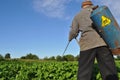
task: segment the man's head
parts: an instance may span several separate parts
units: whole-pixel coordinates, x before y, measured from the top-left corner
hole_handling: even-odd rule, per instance
[[[80,7],[85,8],[93,5],[94,4],[90,1],[84,1],[83,3],[82,1],[82,6]]]

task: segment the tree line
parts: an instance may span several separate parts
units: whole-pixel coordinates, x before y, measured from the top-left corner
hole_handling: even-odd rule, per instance
[[[59,55],[55,56],[47,57],[47,56],[42,59],[40,59],[37,55],[30,53],[28,54],[24,55],[26,56],[22,56],[18,59],[26,59],[39,60],[43,60],[50,61],[48,60],[61,61],[77,61],[79,57],[78,55],[76,56],[71,55],[73,54],[69,54],[62,56]],[[11,54],[10,53],[6,53],[5,56],[4,56],[0,54],[0,60],[9,59],[11,59]]]
[[[6,53],[4,57],[0,54],[0,60],[8,59],[12,58],[10,56],[10,53]]]
[[[55,56],[47,57],[47,56],[42,59],[40,59],[37,55],[30,53],[26,55],[19,58],[20,59],[28,59],[37,60],[41,60],[50,61],[48,60],[57,61],[78,61],[79,57],[79,55],[75,56],[71,55],[73,54],[69,54],[62,56],[59,55]],[[10,53],[6,53],[5,56],[2,56],[0,53],[0,60],[9,59],[11,59],[11,57]],[[118,57],[115,59],[119,59],[120,61],[120,56],[116,56]]]

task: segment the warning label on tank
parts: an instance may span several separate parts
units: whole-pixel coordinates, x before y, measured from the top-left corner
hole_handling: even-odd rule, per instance
[[[105,16],[100,17],[102,18],[102,27],[105,27],[111,23],[111,20]]]

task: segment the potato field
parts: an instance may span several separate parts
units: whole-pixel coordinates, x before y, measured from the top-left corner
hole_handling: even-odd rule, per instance
[[[77,73],[78,65],[77,61],[69,62],[64,62],[48,61],[29,61],[13,60],[7,60],[3,61],[0,61],[0,80],[77,80]],[[97,62],[94,66],[94,71],[92,72],[94,72],[93,76],[94,80],[102,80],[101,77],[99,70],[96,66],[97,66]],[[120,62],[118,61],[116,61],[116,64],[118,72],[119,77],[120,79]]]

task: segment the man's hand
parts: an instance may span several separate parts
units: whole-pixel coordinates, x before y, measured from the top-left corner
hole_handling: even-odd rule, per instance
[[[70,41],[78,36],[78,33],[74,34],[70,33],[69,36],[69,41]]]

